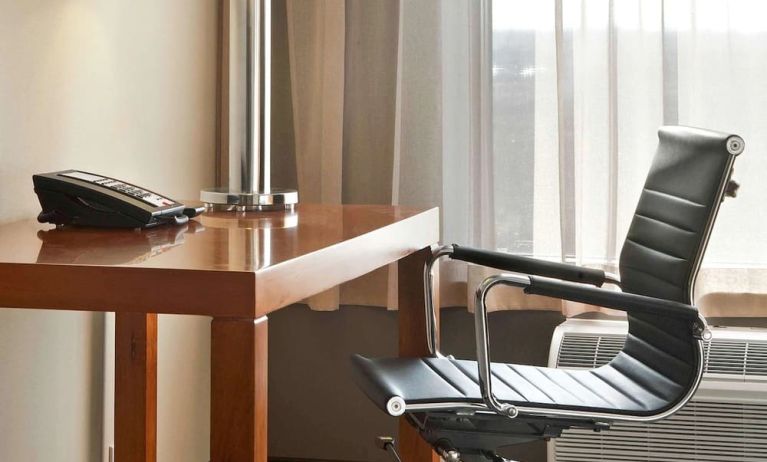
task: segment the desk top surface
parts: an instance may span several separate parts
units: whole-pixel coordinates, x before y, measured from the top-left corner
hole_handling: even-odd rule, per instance
[[[15,263],[75,265],[122,266],[187,270],[258,271],[361,236],[384,227],[395,225],[392,229],[395,233],[411,226],[406,220],[425,212],[412,208],[370,205],[350,205],[300,204],[294,213],[286,214],[281,212],[235,213],[218,212],[204,214],[181,226],[163,226],[142,230],[55,227],[32,219],[15,222],[0,226],[0,264]]]
[[[218,293],[226,288],[244,293],[257,292],[270,300],[257,300],[272,308],[281,303],[290,303],[364,274],[437,242],[439,237],[438,209],[422,210],[399,206],[300,204],[292,215],[280,212],[242,213],[207,213],[182,226],[166,226],[145,230],[120,230],[56,227],[38,223],[32,219],[0,225],[0,281],[5,277],[15,280],[0,283],[0,307],[51,307],[28,299],[36,297],[21,293],[29,279],[43,279],[56,285],[55,289],[39,284],[39,290],[51,292],[70,292],[74,300],[89,287],[113,284],[123,293],[156,285],[166,294],[173,289],[199,290],[201,284]],[[184,308],[156,312],[188,312]],[[61,309],[78,309],[65,302]],[[82,281],[80,289],[69,287]],[[98,309],[83,305],[81,309]]]

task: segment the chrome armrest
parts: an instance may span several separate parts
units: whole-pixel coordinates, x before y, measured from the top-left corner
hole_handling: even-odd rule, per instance
[[[489,352],[489,336],[486,299],[488,293],[495,285],[505,285],[523,288],[530,287],[530,276],[506,274],[487,277],[477,288],[475,294],[475,331],[478,372],[482,397],[488,408],[497,413],[514,419],[519,413],[515,406],[499,402],[492,391],[491,359]]]
[[[592,284],[600,286],[604,283],[612,284],[621,287],[621,282],[617,275],[592,268],[579,267],[574,265],[546,261],[510,254],[460,246],[455,244],[438,247],[434,252],[432,256],[425,266],[424,271],[425,309],[428,348],[431,355],[441,356],[437,348],[436,309],[434,305],[434,291],[433,268],[440,258],[447,256],[453,259],[490,267],[521,274],[540,275],[581,283]]]
[[[444,245],[435,249],[430,259],[426,264],[424,268],[424,280],[425,308],[427,339],[427,345],[431,355],[441,356],[437,346],[437,321],[436,308],[434,305],[434,285],[433,268],[442,257],[453,257],[455,250],[454,245]],[[617,275],[610,273],[604,273],[604,282],[616,285],[620,288],[621,282]],[[565,267],[571,268],[570,264]],[[513,258],[510,254],[508,257]]]
[[[437,318],[436,309],[434,305],[434,293],[433,268],[440,258],[453,254],[453,245],[446,245],[437,248],[433,253],[431,258],[426,264],[424,270],[425,313],[426,317],[427,343],[429,351],[432,355],[441,356],[437,348]]]

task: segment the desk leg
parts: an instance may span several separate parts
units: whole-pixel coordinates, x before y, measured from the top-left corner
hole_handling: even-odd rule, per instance
[[[399,353],[401,357],[420,357],[429,355],[426,331],[423,273],[425,263],[431,255],[431,248],[425,248],[398,261]],[[439,462],[439,457],[420,436],[415,428],[402,417],[399,424],[399,443],[402,459],[409,462]]]
[[[156,418],[157,388],[157,315],[141,313],[116,313],[115,328],[115,424],[114,434],[115,446],[115,460],[121,462],[156,462],[156,439],[157,429]]]
[[[267,372],[268,323],[266,317],[257,319],[213,319],[212,324],[211,357],[211,438],[210,442],[211,462],[267,462]]]

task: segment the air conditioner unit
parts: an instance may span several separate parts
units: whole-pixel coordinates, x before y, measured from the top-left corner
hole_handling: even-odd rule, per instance
[[[561,437],[549,443],[548,462],[628,462],[632,461],[761,462],[767,461],[767,329],[712,327],[713,338],[705,343],[705,355],[706,361],[704,377],[697,393],[687,405],[670,418],[650,424],[616,423],[607,431],[566,430]],[[610,361],[622,348],[627,331],[627,325],[624,321],[571,319],[558,326],[553,337],[549,360],[550,367],[579,369],[597,367]]]

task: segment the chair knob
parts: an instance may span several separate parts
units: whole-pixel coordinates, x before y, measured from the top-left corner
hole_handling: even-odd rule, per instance
[[[737,193],[740,187],[740,184],[734,180],[730,179],[727,184],[725,188],[725,196],[728,197],[733,197],[733,198],[737,197]]]

